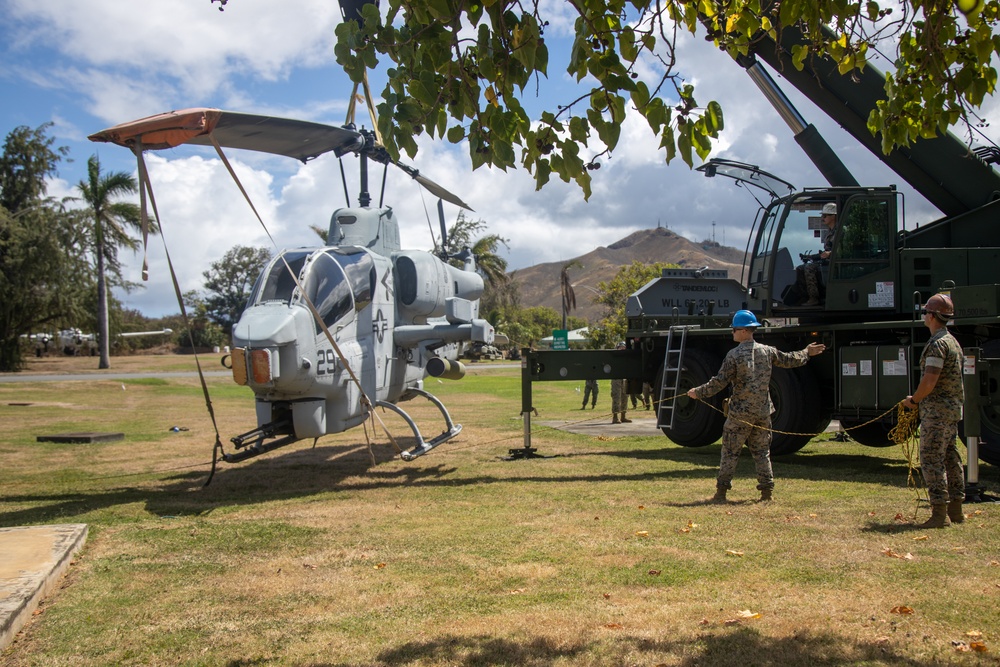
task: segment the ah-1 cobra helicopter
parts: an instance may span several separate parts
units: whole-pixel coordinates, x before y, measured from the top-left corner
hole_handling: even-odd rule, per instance
[[[469,209],[465,203],[413,169],[392,160],[379,142],[377,132],[354,129],[353,108],[344,127],[209,109],[175,111],[122,124],[89,136],[92,141],[112,142],[129,148],[137,155],[143,197],[151,192],[142,157],[143,151],[174,147],[183,144],[214,145],[228,167],[222,147],[247,149],[288,156],[306,162],[325,153],[358,155],[361,165],[359,207],[337,209],[331,217],[326,247],[288,249],[279,253],[264,269],[233,332],[232,372],[235,382],[250,387],[256,395],[257,428],[231,439],[238,451],[222,457],[229,462],[241,461],[301,439],[339,433],[363,423],[379,405],[400,415],[414,432],[417,445],[400,455],[409,461],[457,435],[461,430],[438,399],[422,388],[425,375],[459,380],[466,371],[452,358],[458,341],[493,343],[494,327],[478,316],[478,302],[485,285],[468,250],[453,258],[447,255],[443,211],[439,200],[442,237],[439,253],[401,249],[398,223],[391,206],[370,207],[367,167],[369,160],[398,166],[440,198]],[[435,404],[445,420],[445,431],[426,442],[412,419],[397,403],[420,395]],[[463,259],[465,268],[452,267],[447,259]]]

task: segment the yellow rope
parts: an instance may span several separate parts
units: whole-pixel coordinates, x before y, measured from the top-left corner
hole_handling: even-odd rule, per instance
[[[704,403],[708,407],[724,415],[729,419],[757,428],[779,434],[787,435],[817,437],[822,432],[810,433],[791,432],[768,428],[742,420],[738,418],[731,417],[722,410],[702,399],[698,398],[692,400],[698,400]],[[849,431],[858,429],[881,420],[890,413],[898,406],[894,406],[881,414],[866,422],[847,428],[842,427],[844,431]],[[668,398],[661,399],[664,402],[688,395],[684,393]],[[901,403],[896,404],[901,407]]]
[[[905,408],[901,401],[898,406],[897,417],[897,424],[889,433],[889,439],[900,446],[908,465],[907,486],[914,489],[916,494],[916,500],[918,504],[921,498],[921,488],[925,486],[922,479],[922,471],[918,481],[918,467],[915,462],[919,462],[918,432],[918,411]],[[916,506],[913,514],[916,516]]]

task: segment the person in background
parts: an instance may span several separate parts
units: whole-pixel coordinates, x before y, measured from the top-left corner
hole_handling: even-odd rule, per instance
[[[613,415],[612,424],[625,423],[631,423],[631,420],[626,417],[628,402],[628,396],[626,392],[627,379],[613,379],[611,382],[611,389],[612,411]],[[626,347],[624,342],[620,342],[615,348],[623,351]]]
[[[591,400],[591,406],[593,410],[596,406],[599,390],[599,385],[597,379],[586,379],[585,384],[582,408],[580,409],[585,411],[588,400]]]
[[[804,284],[808,298],[801,306],[810,307],[821,305],[819,286],[822,266],[828,263],[834,244],[837,228],[837,203],[830,202],[823,206],[821,214],[822,223],[829,229],[826,237],[823,250],[819,253],[818,261],[808,262],[797,267],[797,280]]]
[[[652,399],[653,389],[651,384],[645,381],[642,385],[642,392],[643,402],[647,411],[651,409],[652,403]]]
[[[728,352],[717,375],[706,383],[688,390],[687,395],[694,399],[709,398],[731,384],[733,390],[723,431],[721,459],[716,492],[709,502],[725,502],[743,445],[747,445],[755,462],[761,501],[771,501],[774,484],[770,456],[772,404],[769,393],[769,384],[773,365],[785,368],[801,366],[825,350],[825,345],[813,342],[798,352],[784,352],[754,341],[754,331],[760,324],[753,313],[745,309],[735,312],[732,322],[732,334],[737,346]]]
[[[947,322],[955,315],[952,299],[944,294],[935,294],[929,298],[921,312],[924,324],[932,333],[921,355],[920,364],[922,375],[917,389],[903,400],[904,407],[919,410],[920,424],[919,458],[932,510],[932,516],[917,528],[943,528],[952,523],[964,523],[963,504],[965,495],[964,472],[961,458],[955,443],[958,432],[958,422],[963,418],[964,390],[962,373],[963,365],[963,349],[947,328]]]

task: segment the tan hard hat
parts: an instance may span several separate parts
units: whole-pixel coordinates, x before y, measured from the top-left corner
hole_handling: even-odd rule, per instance
[[[927,301],[924,307],[929,312],[933,312],[938,319],[945,321],[954,316],[954,307],[951,297],[945,294],[938,293],[930,297]]]

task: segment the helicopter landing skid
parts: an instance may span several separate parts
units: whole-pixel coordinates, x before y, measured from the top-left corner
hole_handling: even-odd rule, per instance
[[[292,426],[289,419],[269,423],[248,432],[230,439],[237,449],[242,450],[232,454],[223,454],[222,459],[228,463],[234,463],[246,460],[280,447],[290,444],[300,439],[293,434],[288,434]],[[274,438],[280,434],[287,434],[281,437],[267,442],[263,441],[268,438]]]
[[[459,434],[462,429],[462,425],[453,423],[447,410],[441,401],[428,392],[420,389],[411,388],[409,392],[425,397],[437,407],[444,417],[446,430],[429,441],[425,441],[418,427],[411,417],[397,405],[383,401],[377,401],[375,405],[392,410],[405,420],[410,427],[417,441],[416,445],[410,449],[399,454],[404,461],[411,461]]]

